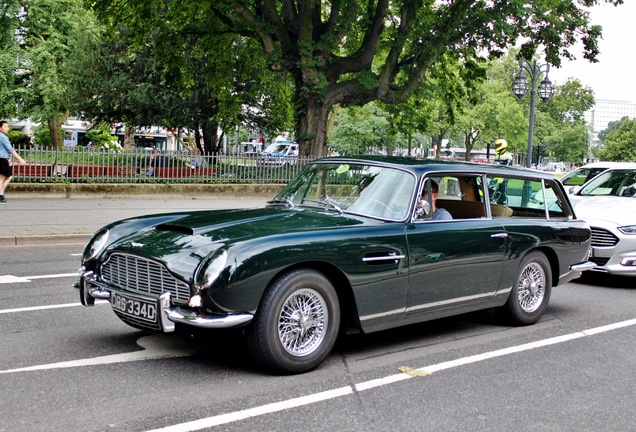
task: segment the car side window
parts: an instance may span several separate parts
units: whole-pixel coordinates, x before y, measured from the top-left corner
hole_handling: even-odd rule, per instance
[[[546,181],[544,191],[544,182],[540,179],[517,178],[506,176],[497,177],[493,176],[488,179],[489,200],[492,206],[502,206],[508,209],[505,213],[509,216],[536,218],[546,218],[546,211],[550,218],[561,218],[569,216],[569,207],[564,203],[564,199],[557,184],[551,181]],[[492,215],[495,216],[495,210]]]
[[[420,187],[419,202],[416,211],[416,220],[445,221],[459,219],[481,218],[486,216],[484,198],[483,178],[477,174],[472,175],[448,173],[449,174],[437,174],[424,178]],[[417,210],[422,208],[425,200],[432,211],[425,213]],[[437,191],[434,196],[432,191],[436,189]]]
[[[547,181],[545,183],[546,204],[550,218],[566,218],[570,216],[569,206],[565,203],[565,197],[561,194],[560,189],[555,182]]]

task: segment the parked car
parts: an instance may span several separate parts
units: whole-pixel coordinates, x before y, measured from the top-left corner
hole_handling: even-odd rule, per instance
[[[575,193],[581,186],[599,174],[609,169],[616,168],[629,168],[636,169],[636,163],[624,162],[611,162],[601,161],[584,165],[577,169],[572,171],[561,178],[561,181],[565,187],[567,193],[571,195]]]
[[[619,275],[636,276],[636,169],[614,169],[606,170],[582,186],[571,198],[576,201],[575,208],[577,216],[590,224],[592,232],[592,254],[591,259],[598,266],[593,270]]]
[[[590,245],[590,230],[586,222],[576,219],[561,183],[550,173],[483,164],[382,157],[351,158],[339,157],[320,159],[305,166],[300,174],[263,208],[185,212],[142,216],[116,222],[99,229],[83,250],[81,278],[76,284],[83,305],[92,306],[96,299],[109,299],[115,314],[129,326],[157,333],[179,330],[243,328],[252,355],[269,369],[289,373],[305,372],[317,366],[329,355],[339,333],[370,332],[493,307],[511,322],[521,325],[533,324],[545,313],[553,286],[575,278],[594,265],[586,260]],[[453,220],[434,220],[432,201],[452,214]],[[548,206],[530,201],[530,197],[538,190],[547,198]]]
[[[294,165],[298,163],[299,145],[292,141],[277,141],[272,143],[259,155],[258,162],[260,166],[281,166]]]
[[[555,173],[561,173],[566,171],[566,167],[564,163],[562,162],[551,162],[546,165],[543,168],[544,171]]]

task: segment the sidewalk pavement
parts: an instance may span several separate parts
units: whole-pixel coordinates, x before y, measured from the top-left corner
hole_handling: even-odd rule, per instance
[[[128,195],[105,197],[101,196],[91,197],[65,198],[61,197],[45,198],[27,193],[14,193],[8,188],[6,196],[7,202],[0,205],[0,246],[10,246],[76,243],[86,243],[92,234],[108,223],[125,218],[148,214],[180,211],[261,207],[276,194],[264,194],[256,196],[212,196],[205,194],[198,196],[179,195],[135,196]]]

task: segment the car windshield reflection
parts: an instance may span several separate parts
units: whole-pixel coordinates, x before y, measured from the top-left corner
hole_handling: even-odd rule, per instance
[[[416,179],[412,174],[398,169],[358,164],[331,164],[318,163],[307,166],[302,173],[277,196],[275,200],[282,200],[299,207],[312,207],[391,220],[404,220],[410,213],[410,207],[416,184]]]

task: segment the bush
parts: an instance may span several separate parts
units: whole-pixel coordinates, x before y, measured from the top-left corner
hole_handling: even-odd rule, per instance
[[[22,132],[13,130],[8,131],[8,137],[12,145],[15,147],[17,146],[26,147],[30,146],[30,137]]]
[[[34,140],[37,145],[47,147],[52,147],[52,139],[47,125],[41,125],[34,129]]]

